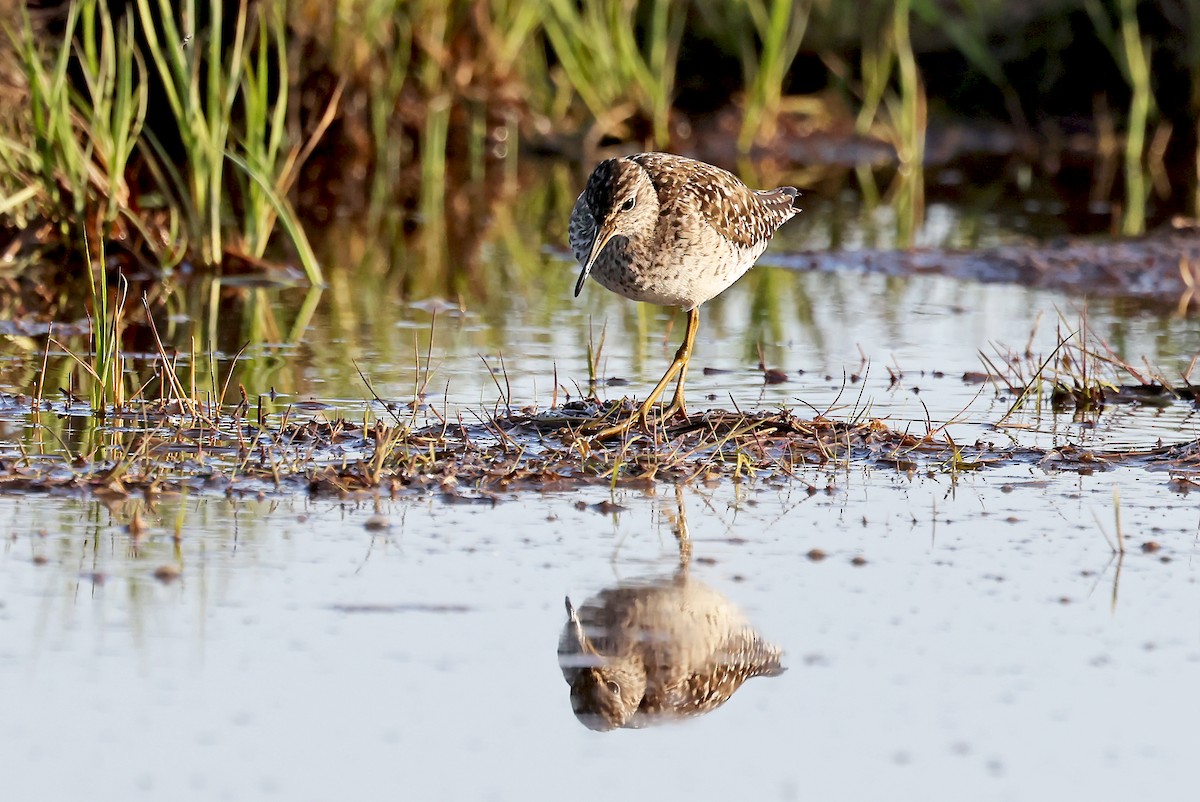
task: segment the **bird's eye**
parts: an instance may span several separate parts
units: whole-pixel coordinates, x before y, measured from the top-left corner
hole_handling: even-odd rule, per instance
[[[621,206],[621,210],[626,212],[632,210],[635,204],[635,197],[630,196]]]
[[[619,696],[621,689],[619,684],[614,681],[609,680],[606,684],[609,691],[615,696]]]

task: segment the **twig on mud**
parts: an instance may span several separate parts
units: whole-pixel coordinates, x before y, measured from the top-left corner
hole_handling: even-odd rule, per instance
[[[225,381],[222,386],[221,392],[219,398],[217,399],[218,411],[224,407],[228,388],[231,381],[237,364],[244,353],[251,343],[248,339],[238,350],[235,354],[231,362]]]
[[[431,368],[432,350],[436,327],[437,310],[435,306],[432,311],[431,316],[429,340],[426,355],[424,374],[420,384],[416,391],[414,401],[419,398],[425,395],[431,376]],[[418,362],[418,375],[420,375],[420,366]]]
[[[39,373],[36,394],[33,400],[31,412],[36,412],[41,405],[43,398],[43,391],[47,365],[49,345],[53,340],[53,328],[54,322],[50,321],[48,325],[47,334],[47,338],[43,354],[41,369]]]
[[[500,396],[498,400],[504,404],[506,411],[509,416],[513,415],[510,403],[511,396],[506,394],[504,388],[501,387],[499,379],[496,373],[482,354],[477,354],[487,369],[493,381]],[[503,357],[500,355],[501,363],[503,370]],[[505,377],[507,383],[507,374]],[[511,394],[511,386],[509,391]]]
[[[383,400],[374,389],[370,381],[365,375],[356,360],[351,359],[352,364],[366,387],[371,394],[373,399],[385,409],[393,419],[397,426],[403,425],[403,422],[393,409],[393,405]]]

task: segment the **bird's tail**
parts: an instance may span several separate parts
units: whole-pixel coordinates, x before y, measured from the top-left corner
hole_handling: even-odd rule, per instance
[[[801,211],[794,203],[801,193],[795,187],[780,187],[772,190],[760,190],[756,192],[761,202],[769,209],[787,219]]]

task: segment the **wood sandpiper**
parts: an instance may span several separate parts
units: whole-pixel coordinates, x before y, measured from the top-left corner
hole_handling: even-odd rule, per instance
[[[633,415],[623,422],[595,433],[600,440],[623,435],[638,419],[644,423],[673,377],[678,376],[675,394],[662,419],[685,412],[684,384],[699,323],[699,306],[734,284],[760,257],[776,230],[799,211],[793,203],[799,192],[792,187],[753,191],[733,174],[704,162],[666,153],[643,153],[601,162],[592,173],[570,216],[569,239],[574,256],[583,266],[574,290],[578,297],[589,275],[608,289],[633,300],[682,308],[689,314],[684,339],[666,373]]]

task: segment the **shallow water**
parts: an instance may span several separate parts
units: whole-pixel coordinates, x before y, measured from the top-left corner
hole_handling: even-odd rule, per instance
[[[776,476],[640,491],[585,487],[575,492],[502,496],[499,504],[449,503],[436,496],[338,502],[289,494],[163,497],[129,530],[138,502],[55,496],[0,497],[8,537],[0,554],[0,682],[8,691],[0,737],[13,798],[321,799],[391,795],[455,799],[690,797],[869,799],[1189,798],[1200,696],[1192,688],[1200,656],[1197,510],[1163,472],[1098,464],[1089,476],[1021,463],[978,471],[896,473],[842,464],[785,481]],[[358,372],[382,399],[403,405],[416,397],[451,420],[560,403],[588,388],[588,341],[597,349],[601,397],[643,396],[665,368],[682,333],[682,315],[628,303],[594,285],[572,298],[576,269],[559,244],[571,193],[556,200],[533,199],[498,212],[469,280],[404,292],[369,263],[332,269],[325,291],[235,287],[215,308],[198,301],[221,293],[205,285],[176,305],[166,336],[187,362],[193,337],[218,349],[218,375],[197,379],[217,395],[233,354],[250,342],[230,381],[279,415],[383,414]],[[1036,366],[1083,320],[1083,299],[1049,291],[938,278],[799,272],[779,267],[789,250],[897,244],[888,210],[846,211],[847,198],[834,193],[782,234],[759,268],[705,308],[688,390],[691,407],[788,408],[803,416],[876,417],[916,433],[943,426],[956,440],[1134,449],[1197,438],[1194,407],[1114,405],[1082,416],[1034,404],[997,428],[1015,397],[962,376],[985,368],[978,355],[1015,352]],[[692,537],[690,576],[722,594],[785,653],[783,676],[751,679],[723,706],[700,719],[597,735],[576,721],[556,653],[567,594],[577,603],[628,579],[675,575],[681,514]],[[1179,378],[1200,350],[1200,331],[1176,310],[1107,299],[1086,304],[1086,329],[1124,360]],[[916,242],[957,247],[1021,241],[1029,231],[1057,233],[1054,202],[1035,198],[1010,210],[932,204]],[[0,357],[4,392],[31,392],[41,349],[8,340]],[[36,432],[19,403],[0,410],[7,460],[31,448]],[[37,448],[87,453],[89,429],[70,417]],[[51,354],[47,388],[69,385],[70,357]],[[356,252],[355,237],[331,229],[339,255]],[[759,357],[787,381],[765,384]],[[1113,558],[1118,528],[1129,553]]]
[[[613,795],[863,799],[1187,798],[1200,697],[1191,689],[1199,658],[1196,506],[1144,470],[1121,469],[1093,477],[1049,476],[1023,466],[949,481],[856,471],[808,477],[829,490],[810,496],[795,484],[683,488],[681,495],[693,545],[691,575],[726,595],[785,655],[783,676],[750,680],[725,706],[704,717],[644,730],[596,734],[576,722],[555,654],[567,593],[578,600],[628,577],[671,574],[678,563],[675,493],[618,493],[615,515],[575,506],[609,500],[604,490],[515,497],[494,507],[413,500],[367,503],[201,499],[161,501],[138,548],[121,525],[130,511],[65,497],[0,501],[9,533],[0,561],[0,681],[8,691],[1,747],[8,756],[5,786],[15,798],[237,798],[326,799],[398,793],[417,798],[608,798]],[[1115,562],[1100,528],[1114,534],[1112,485],[1118,484],[1128,555]],[[179,580],[159,582],[153,572],[167,563],[183,566]],[[370,532],[363,524],[376,513],[387,517],[391,530]]]

